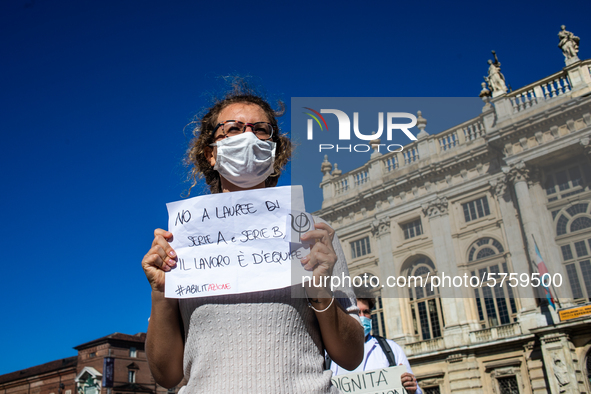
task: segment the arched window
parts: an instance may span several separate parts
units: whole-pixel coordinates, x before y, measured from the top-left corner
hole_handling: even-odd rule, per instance
[[[517,307],[513,292],[507,281],[501,285],[500,283],[503,278],[506,279],[509,273],[508,266],[503,255],[504,249],[501,243],[494,238],[484,237],[476,241],[470,246],[468,254],[468,261],[472,263],[472,267],[471,276],[476,276],[479,278],[484,278],[485,282],[479,287],[474,289],[475,300],[478,313],[478,318],[482,328],[492,327],[500,325],[509,324],[516,321]],[[497,255],[498,258],[489,258]],[[482,263],[477,262],[482,259]]]
[[[410,266],[406,271],[406,277],[412,276],[420,279],[415,282],[408,283],[410,305],[414,334],[420,336],[421,340],[426,340],[441,337],[444,324],[440,298],[436,287],[434,291],[428,282],[436,273],[435,265],[428,257],[419,257]]]
[[[571,232],[573,232],[585,229],[591,227],[591,219],[587,217],[583,216],[584,217],[579,217],[573,220],[571,224],[570,231]]]
[[[473,243],[469,250],[468,259],[469,262],[476,260],[482,259],[493,255],[505,253],[501,244],[496,240],[492,238],[482,238],[477,241]]]
[[[557,235],[561,235],[566,234],[567,230],[568,220],[566,216],[565,215],[561,215],[559,218],[556,227],[557,225]]]
[[[559,216],[557,220],[555,218],[556,224],[556,232],[558,236],[586,229],[591,227],[591,216],[589,213],[589,202],[582,202],[573,205],[560,211],[553,211],[553,217]]]
[[[568,278],[568,286],[571,290],[574,299],[583,302],[591,300],[591,204],[587,201],[582,201],[551,212],[555,219],[556,229],[556,235],[560,237],[558,241],[561,250],[562,258]]]

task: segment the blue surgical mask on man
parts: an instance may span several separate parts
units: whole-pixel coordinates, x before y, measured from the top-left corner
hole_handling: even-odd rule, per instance
[[[371,333],[372,327],[372,319],[368,318],[364,316],[360,316],[360,318],[362,325],[364,329],[364,334],[366,337]]]

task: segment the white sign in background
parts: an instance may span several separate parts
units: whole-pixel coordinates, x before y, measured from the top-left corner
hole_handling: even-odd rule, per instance
[[[335,376],[331,378],[332,383],[342,392],[348,393],[365,394],[405,394],[409,392],[401,384],[401,375],[407,371],[404,365],[374,370]]]
[[[169,214],[169,229],[173,234],[172,246],[178,257],[176,266],[166,274],[165,296],[171,298],[185,298],[244,293],[282,288],[301,282],[302,275],[306,275],[295,253],[290,251],[290,241],[294,236],[290,229],[290,223],[294,223],[301,234],[314,228],[312,223],[309,228],[301,227],[304,217],[296,221],[290,214],[296,211],[305,212],[302,186],[286,186],[264,189],[202,196],[166,204]],[[307,254],[304,248],[297,253],[300,258]],[[292,278],[292,261],[298,273]]]

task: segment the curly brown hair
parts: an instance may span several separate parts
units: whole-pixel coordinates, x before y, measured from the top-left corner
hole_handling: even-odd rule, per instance
[[[276,145],[276,149],[274,165],[274,171],[265,181],[265,187],[275,187],[283,169],[291,157],[292,149],[291,141],[285,134],[281,134],[276,117],[283,115],[285,108],[284,103],[278,100],[279,110],[275,111],[267,101],[250,89],[245,90],[243,85],[238,87],[235,85],[233,90],[207,110],[206,114],[194,122],[196,126],[193,130],[194,137],[190,143],[186,158],[186,164],[191,167],[189,177],[191,183],[187,195],[197,183],[198,178],[204,178],[212,194],[222,192],[221,181],[218,171],[214,170],[207,158],[206,151],[214,141],[212,133],[217,123],[220,112],[230,105],[239,103],[257,105],[265,112],[275,131],[272,138]]]

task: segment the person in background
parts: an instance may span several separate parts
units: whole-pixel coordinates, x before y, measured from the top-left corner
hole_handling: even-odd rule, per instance
[[[371,297],[357,297],[357,304],[360,310],[360,317],[364,330],[365,337],[364,354],[364,358],[361,364],[355,370],[348,370],[333,362],[327,356],[327,362],[334,376],[367,371],[399,365],[405,365],[407,372],[401,375],[401,381],[405,389],[411,394],[423,394],[422,390],[419,388],[418,383],[413,373],[408,360],[402,348],[397,344],[394,341],[380,337],[371,335],[372,327],[371,311],[375,306],[375,298]]]

